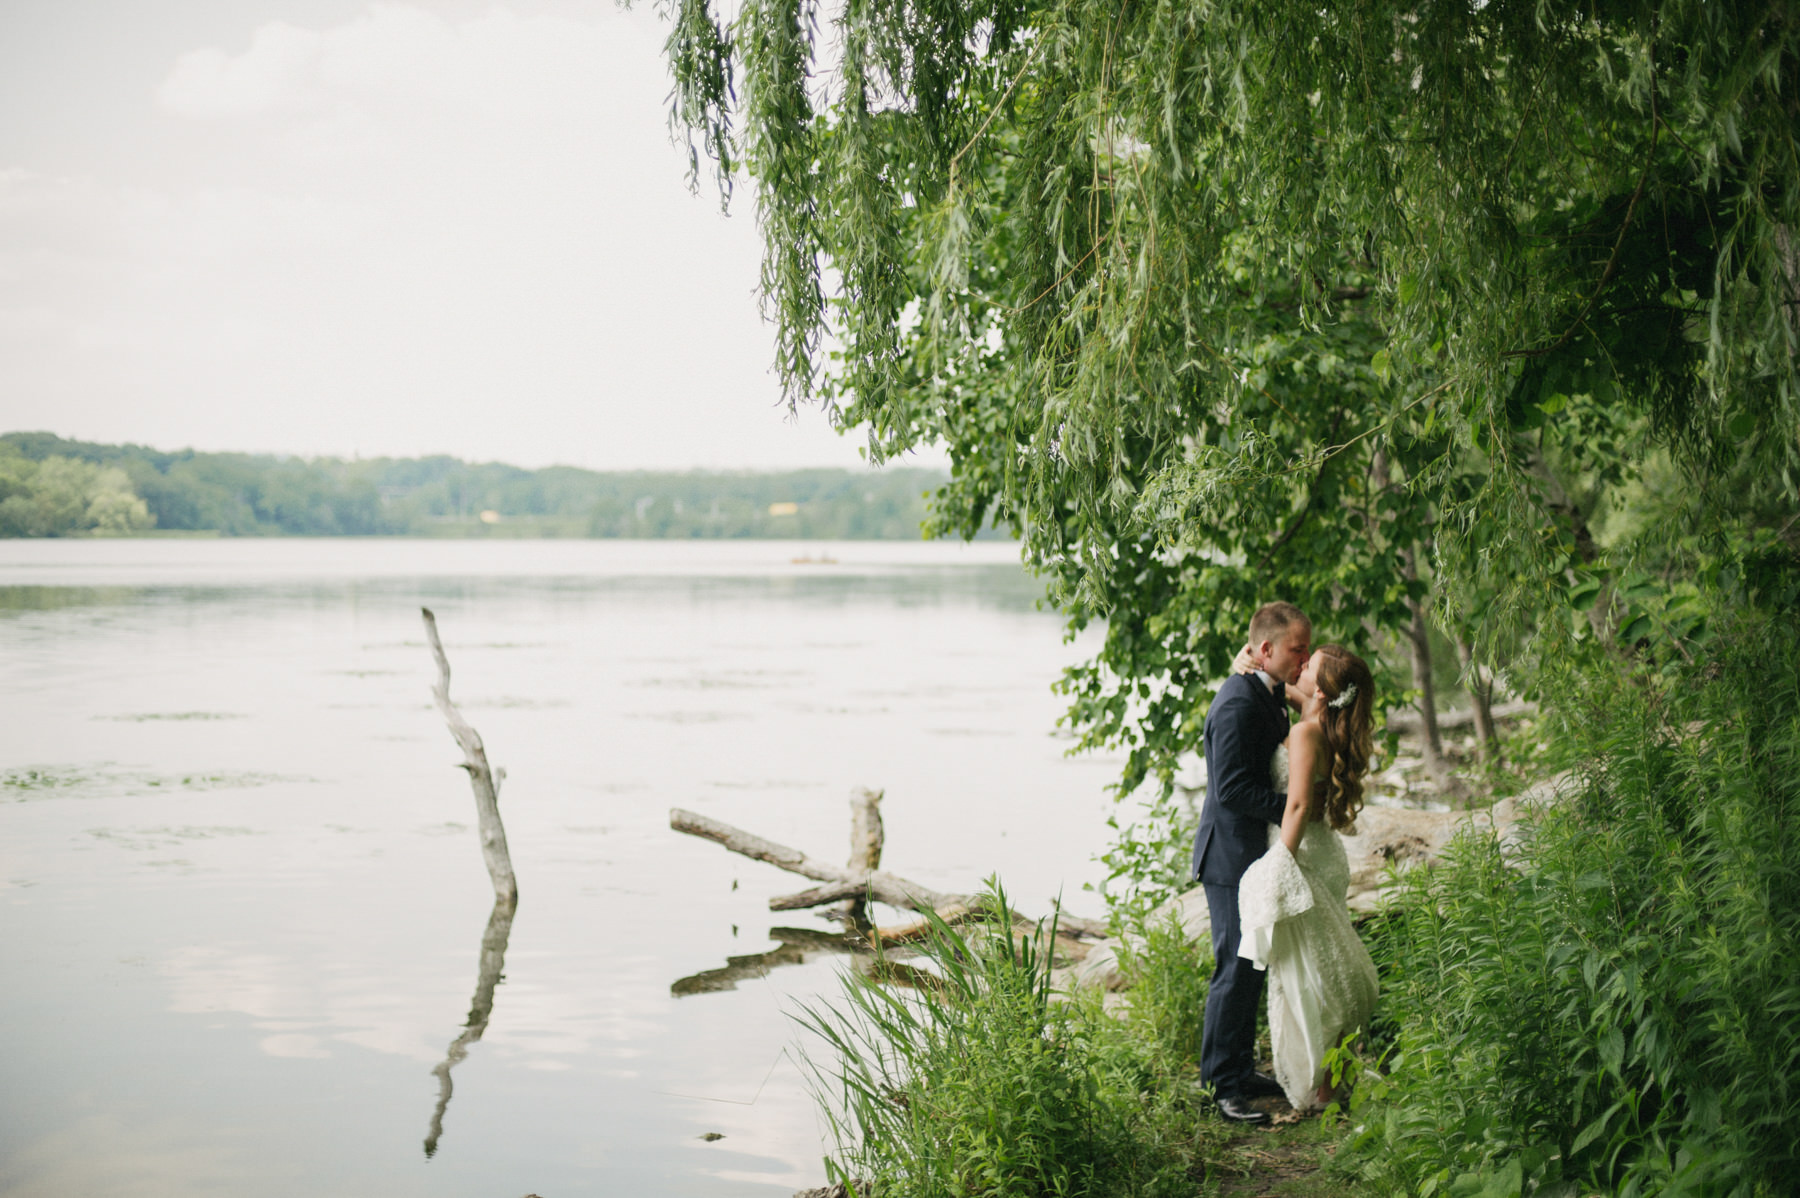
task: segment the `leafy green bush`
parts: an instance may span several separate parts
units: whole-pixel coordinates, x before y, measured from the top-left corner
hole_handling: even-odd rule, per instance
[[[1800,810],[1800,629],[1774,619],[1718,636],[1715,660],[1660,674],[1588,672],[1585,691],[1564,695],[1559,740],[1580,761],[1566,797],[1535,820],[1520,869],[1489,836],[1462,839],[1439,867],[1410,874],[1375,946],[1384,971],[1384,1009],[1398,1032],[1354,1145],[1362,1173],[1389,1191],[1461,1195],[1603,1190],[1623,1194],[1761,1195],[1789,1192],[1800,1166]]]
[[[1208,1135],[1223,1137],[1218,1125],[1202,1122],[1196,1090],[1161,1074],[1156,1048],[1101,1011],[1097,997],[1065,1002],[1052,995],[1046,937],[1019,936],[1003,925],[963,934],[935,920],[924,971],[907,971],[912,988],[847,975],[841,1003],[806,1008],[800,1022],[825,1039],[834,1059],[812,1062],[817,1087],[838,1144],[837,1156],[826,1163],[836,1179],[862,1179],[874,1194],[912,1198],[1190,1195],[1197,1189],[1191,1171]]]
[[[1195,943],[1171,913],[1160,920],[1149,916],[1138,921],[1131,936],[1120,938],[1118,952],[1121,970],[1130,983],[1127,993],[1126,1022],[1144,1042],[1155,1047],[1156,1057],[1166,1070],[1189,1069],[1196,1071],[1200,1060],[1204,1010],[1213,964],[1211,945]]]

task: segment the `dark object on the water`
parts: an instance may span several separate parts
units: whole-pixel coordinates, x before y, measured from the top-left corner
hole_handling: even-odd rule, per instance
[[[724,1133],[713,1132],[702,1133],[698,1138],[707,1142],[713,1142],[725,1138]]]

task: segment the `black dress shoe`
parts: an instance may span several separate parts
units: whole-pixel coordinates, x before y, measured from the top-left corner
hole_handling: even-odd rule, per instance
[[[1218,1107],[1221,1117],[1230,1122],[1255,1125],[1268,1123],[1270,1119],[1268,1114],[1251,1106],[1248,1098],[1233,1096],[1218,1099]]]
[[[1278,1081],[1269,1075],[1254,1071],[1241,1087],[1243,1093],[1251,1098],[1270,1097],[1285,1097],[1285,1091]]]

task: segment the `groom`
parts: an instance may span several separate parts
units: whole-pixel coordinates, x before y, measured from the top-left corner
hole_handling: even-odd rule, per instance
[[[1220,688],[1207,715],[1202,738],[1209,782],[1193,853],[1194,875],[1204,884],[1211,920],[1215,965],[1205,1008],[1200,1077],[1212,1086],[1224,1119],[1247,1123],[1267,1123],[1269,1116],[1250,1105],[1251,1098],[1281,1095],[1279,1084],[1254,1068],[1255,1027],[1265,975],[1239,957],[1238,887],[1244,872],[1267,849],[1269,824],[1280,825],[1287,797],[1274,789],[1270,761],[1289,728],[1284,686],[1296,681],[1311,655],[1311,626],[1305,615],[1291,603],[1275,602],[1258,609],[1250,623],[1249,648],[1255,673],[1231,675]]]

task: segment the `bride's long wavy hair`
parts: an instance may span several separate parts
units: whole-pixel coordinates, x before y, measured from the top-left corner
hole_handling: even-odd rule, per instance
[[[1332,763],[1326,783],[1323,814],[1332,828],[1341,832],[1352,830],[1363,803],[1363,778],[1372,754],[1373,679],[1366,662],[1338,644],[1325,644],[1317,650],[1322,656],[1314,679],[1326,702],[1320,717],[1325,741],[1332,753]],[[1338,703],[1346,690],[1355,686],[1348,702]]]

